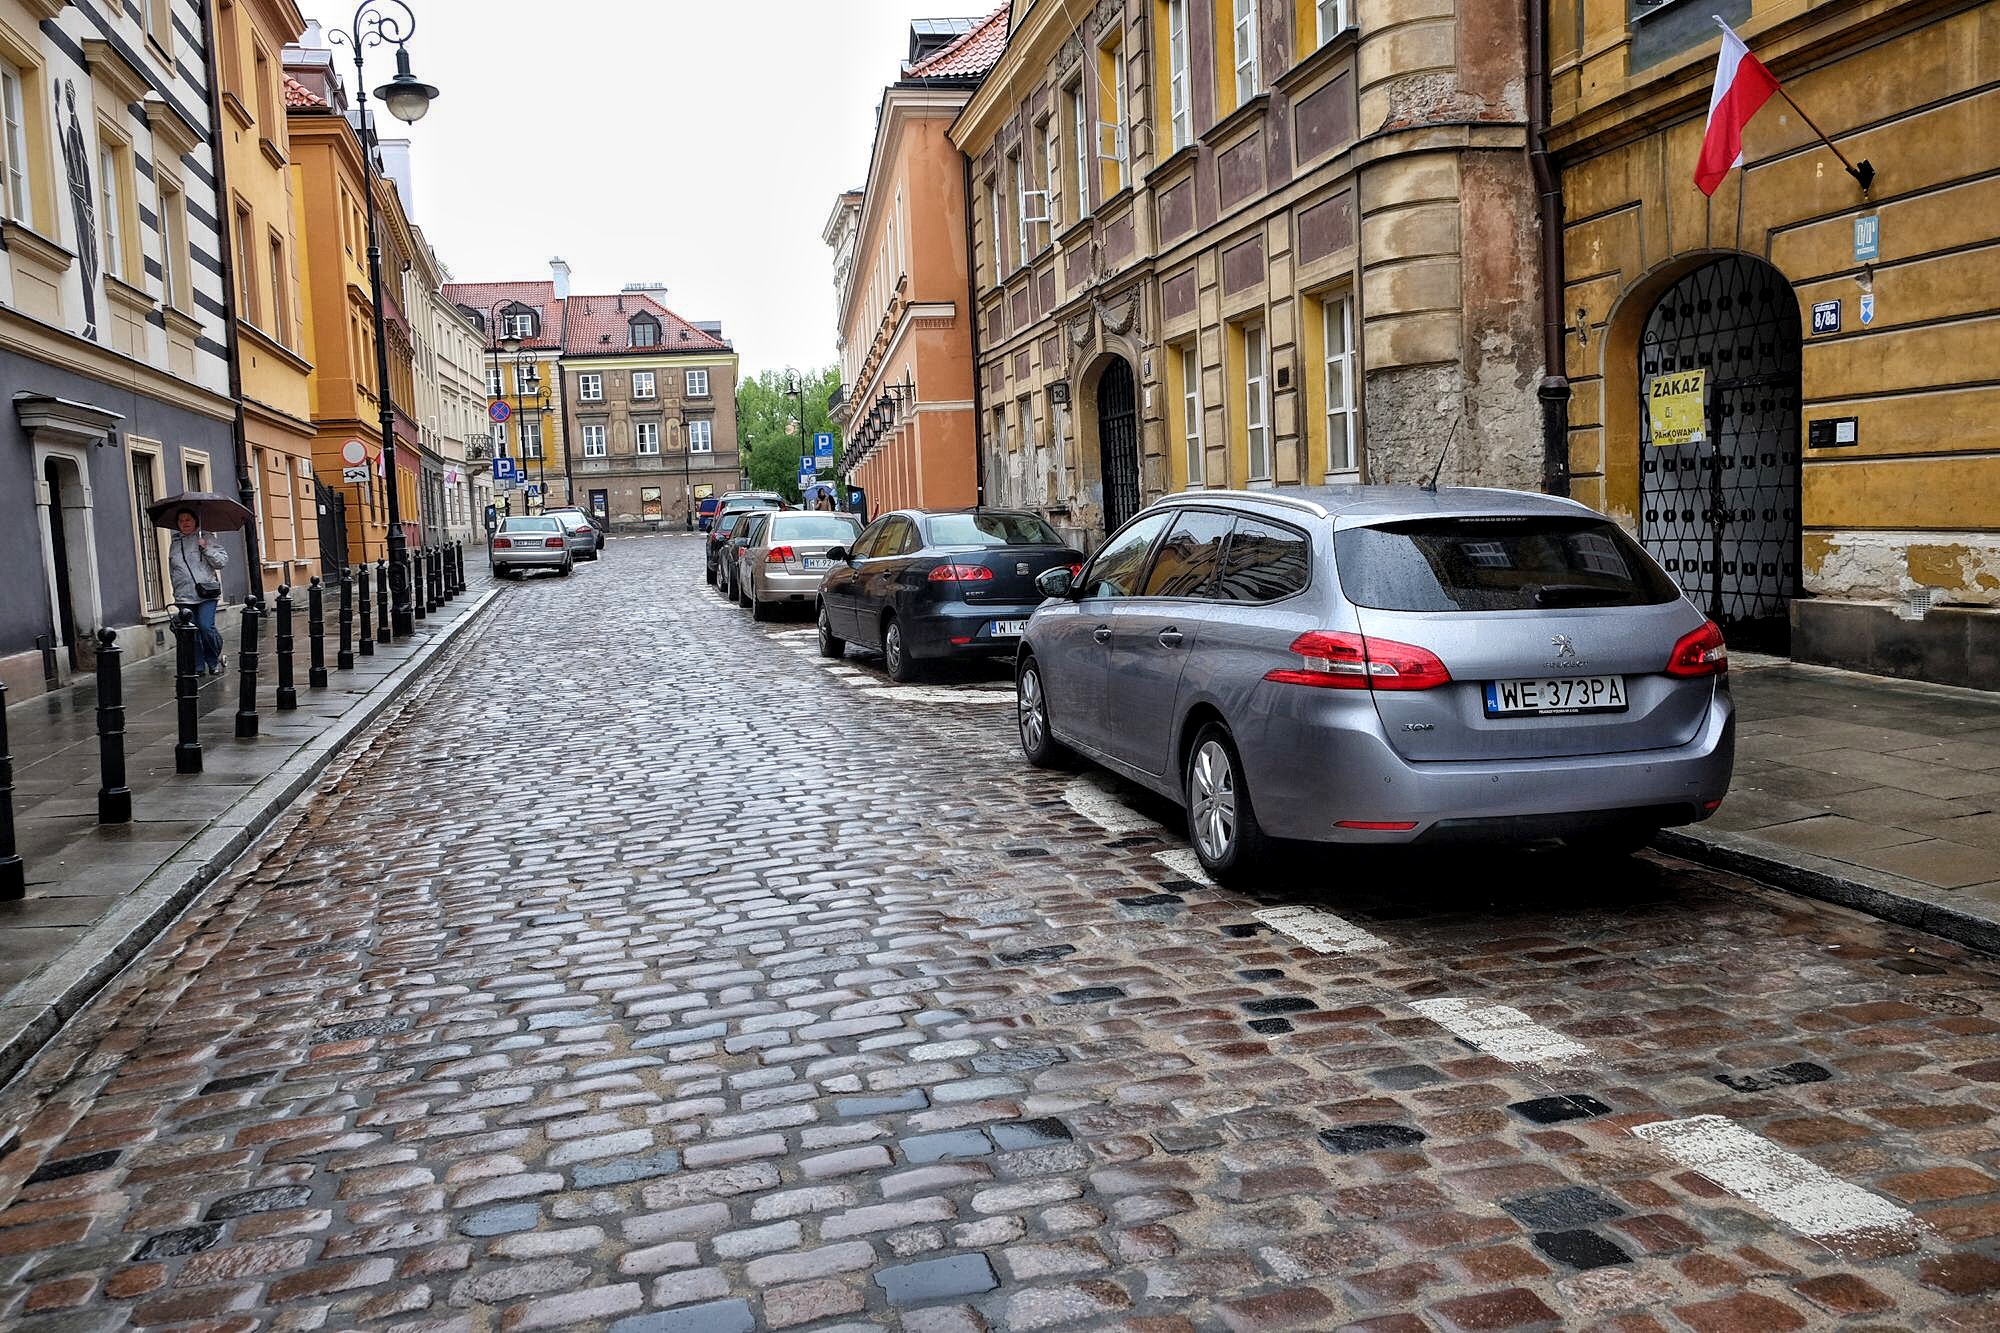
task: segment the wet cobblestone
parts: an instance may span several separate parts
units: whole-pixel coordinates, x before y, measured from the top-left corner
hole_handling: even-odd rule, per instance
[[[892,688],[865,659],[827,670],[804,623],[755,624],[705,591],[692,542],[624,541],[571,579],[515,585],[433,675],[0,1097],[1,1325],[37,1333],[112,1327],[671,1330],[1314,1329],[2000,1328],[2000,970],[1951,945],[1660,858],[1591,876],[1543,855],[1416,860],[1315,852],[1274,866],[1268,893],[1248,898],[1193,879],[1168,807],[1092,775],[1036,773],[1019,762],[999,675]],[[561,688],[495,707],[496,681],[562,681]],[[1077,781],[1103,790],[1119,812],[1068,799]],[[1318,935],[1273,908],[1324,909]]]

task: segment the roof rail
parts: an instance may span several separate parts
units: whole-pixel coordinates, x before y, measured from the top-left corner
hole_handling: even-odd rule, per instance
[[[1321,518],[1330,517],[1330,512],[1318,503],[1301,497],[1289,495],[1277,490],[1253,490],[1202,489],[1183,491],[1164,496],[1157,503],[1181,502],[1194,503],[1217,499],[1245,500],[1269,503],[1303,511]]]

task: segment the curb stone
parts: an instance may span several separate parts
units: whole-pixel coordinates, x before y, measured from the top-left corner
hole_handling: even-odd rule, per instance
[[[164,931],[204,888],[220,876],[294,801],[307,792],[336,757],[422,677],[435,659],[481,618],[498,594],[488,587],[457,618],[389,673],[365,702],[313,738],[279,768],[255,784],[162,865],[63,954],[0,1006],[0,1088],[11,1082],[76,1013]]]
[[[1833,903],[1891,923],[1928,932],[1985,953],[2000,954],[2000,921],[1967,910],[1952,900],[1951,892],[1804,853],[1788,851],[1782,856],[1756,838],[1720,830],[1696,835],[1668,828],[1655,836],[1654,847],[1694,862],[1730,871],[1794,894]]]

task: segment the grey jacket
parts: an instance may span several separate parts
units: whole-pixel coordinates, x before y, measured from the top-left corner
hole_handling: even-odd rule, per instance
[[[196,595],[195,586],[197,582],[220,582],[220,572],[229,562],[218,535],[208,533],[186,534],[175,532],[171,539],[168,560],[174,601],[181,605],[192,606],[203,600]],[[199,543],[201,537],[207,537],[207,545],[204,549]]]

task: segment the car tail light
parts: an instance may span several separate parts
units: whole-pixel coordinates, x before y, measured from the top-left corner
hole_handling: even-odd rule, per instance
[[[492,542],[492,546],[497,549],[512,549],[512,539],[505,537],[495,537]]]
[[[1370,831],[1392,831],[1399,832],[1410,831],[1416,827],[1415,821],[1338,821],[1336,827],[1353,830]]]
[[[967,564],[952,564],[948,563],[933,568],[928,576],[930,582],[979,582],[990,581],[994,578],[991,569],[983,565]]]
[[[1328,688],[1392,690],[1424,690],[1450,683],[1451,675],[1440,659],[1424,648],[1358,634],[1315,631],[1300,635],[1291,645],[1291,651],[1306,660],[1302,667],[1274,669],[1266,674],[1265,680]]]
[[[1674,646],[1665,670],[1669,676],[1689,678],[1717,675],[1727,672],[1727,651],[1722,631],[1711,621],[1705,621],[1702,626],[1679,639]]]
[[[566,539],[561,537],[551,537],[544,540],[544,547],[548,549],[563,549],[566,544]]]
[[[794,563],[797,557],[794,548],[788,545],[771,547],[767,555],[767,561],[771,563]]]

